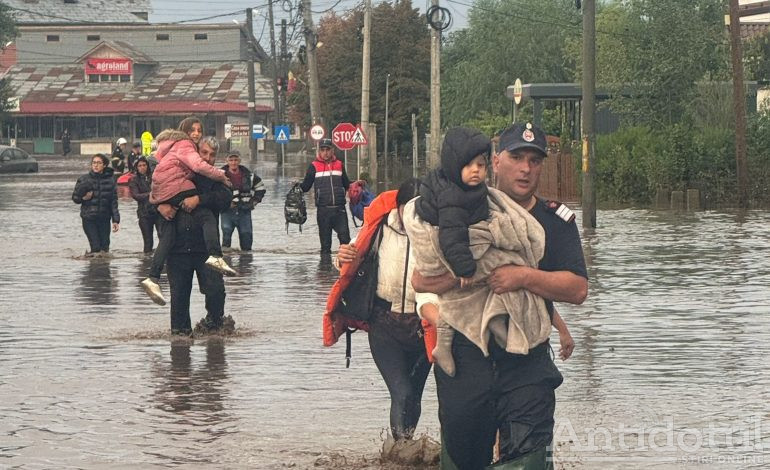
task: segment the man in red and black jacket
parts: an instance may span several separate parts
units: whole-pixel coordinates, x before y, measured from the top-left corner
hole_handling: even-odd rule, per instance
[[[319,147],[319,152],[315,160],[309,166],[304,179],[300,185],[301,189],[306,193],[313,185],[317,212],[317,221],[322,255],[331,253],[331,241],[332,230],[336,231],[340,244],[348,244],[350,240],[345,194],[350,184],[343,162],[335,157],[331,139],[320,140]]]

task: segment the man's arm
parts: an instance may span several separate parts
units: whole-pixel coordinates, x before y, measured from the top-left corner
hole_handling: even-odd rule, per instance
[[[252,174],[253,181],[252,182],[252,190],[253,194],[252,197],[252,201],[254,201],[254,204],[261,202],[266,192],[265,186],[260,177],[255,174]]]
[[[452,289],[458,285],[459,279],[455,278],[452,273],[448,272],[438,276],[425,277],[421,275],[417,269],[415,269],[412,274],[411,282],[415,291],[420,293],[427,292],[438,294],[442,294]]]
[[[341,176],[343,188],[347,191],[349,188],[350,184],[350,180],[346,172],[344,163],[343,161],[342,170],[342,178]]]
[[[588,289],[588,283],[587,279],[569,271],[544,271],[530,267],[511,265],[507,265],[496,268],[487,279],[488,284],[496,294],[500,294],[520,289],[525,289],[544,298],[554,301],[576,304],[582,304],[586,298]]]
[[[217,183],[202,191],[199,186],[199,205],[210,209],[216,212],[221,212],[229,208],[232,197],[232,191],[221,183]]]
[[[308,192],[312,186],[314,182],[315,176],[315,166],[311,164],[309,166],[303,181],[299,184],[303,192]]]

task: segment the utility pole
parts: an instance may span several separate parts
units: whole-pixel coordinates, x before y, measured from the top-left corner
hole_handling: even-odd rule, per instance
[[[748,174],[746,156],[746,126],[746,105],[744,85],[744,78],[742,56],[742,47],[740,33],[740,16],[738,0],[730,0],[729,7],[729,21],[733,83],[733,94],[735,121],[735,140],[737,189],[738,207],[743,208],[748,208]]]
[[[302,0],[304,31],[308,71],[309,75],[309,89],[311,114],[312,124],[323,124],[323,119],[321,114],[318,68],[316,55],[317,37],[314,26],[312,17],[311,4],[311,0]]]
[[[282,79],[282,85],[280,99],[280,107],[281,113],[279,117],[281,123],[287,123],[286,97],[288,85],[288,59],[289,59],[287,51],[287,23],[286,19],[281,19],[281,51],[280,72]]]
[[[583,0],[582,4],[583,14],[582,101],[581,107],[582,133],[582,169],[583,173],[582,210],[583,215],[582,224],[584,228],[593,228],[597,227],[596,218],[596,197],[594,183],[595,169],[594,164],[595,124],[595,41],[596,37],[595,26],[595,0]]]
[[[385,181],[387,188],[388,180],[389,161],[388,150],[388,141],[389,107],[389,82],[390,72],[386,76],[385,106],[384,141],[384,151]]]
[[[248,89],[249,132],[248,135],[250,154],[252,165],[256,165],[258,156],[257,140],[252,138],[252,130],[257,120],[256,113],[256,108],[254,60],[256,53],[256,44],[254,43],[253,26],[253,12],[251,7],[246,10],[246,19],[247,41],[250,45],[248,53],[247,71]]]
[[[412,140],[412,149],[413,171],[413,177],[417,179],[418,169],[418,143],[419,141],[417,132],[416,119],[416,115],[412,112],[411,118]]]
[[[428,168],[434,168],[438,166],[439,162],[439,152],[441,133],[440,100],[440,46],[441,32],[435,28],[431,29],[431,71],[430,120],[430,148],[428,154]],[[437,15],[441,14],[436,7],[433,20],[438,20]],[[431,0],[432,6],[438,7],[438,0]]]
[[[371,0],[366,0],[364,15],[363,38],[362,61],[362,86],[361,109],[361,121],[360,125],[364,132],[369,134],[369,103],[370,81],[370,50],[371,28]],[[368,145],[360,145],[358,148],[358,165],[359,173],[357,176],[360,180],[360,171],[362,155],[365,162],[369,159]],[[374,165],[373,167],[370,159],[369,161],[369,169],[370,177],[376,175],[376,155],[374,158]],[[376,187],[376,181],[374,183]]]
[[[270,43],[273,75],[272,86],[274,101],[273,126],[281,123],[280,116],[280,108],[278,82],[279,77],[281,76],[276,58],[276,50],[274,24],[273,0],[268,0],[268,15],[270,38]]]

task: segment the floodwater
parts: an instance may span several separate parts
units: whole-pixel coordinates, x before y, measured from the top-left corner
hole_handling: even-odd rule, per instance
[[[89,169],[87,158],[43,158],[37,175],[0,175],[0,234],[3,244],[0,274],[0,468],[53,468],[381,468],[378,459],[388,421],[389,396],[369,354],[365,333],[354,334],[352,365],[345,369],[344,343],[328,349],[321,346],[320,323],[326,293],[336,277],[333,269],[319,260],[314,208],[302,234],[293,225],[287,235],[282,214],[283,198],[291,182],[303,175],[305,162],[290,160],[284,174],[269,162],[257,165],[269,192],[254,212],[255,251],[227,255],[241,276],[227,279],[227,312],[236,320],[237,335],[172,342],[168,336],[168,309],[149,302],[138,285],[150,263],[142,254],[134,202],[124,193],[120,201],[123,223],[112,239],[111,259],[78,259],[88,248],[76,206],[70,198],[76,177]],[[559,305],[577,343],[573,359],[559,364],[566,381],[557,392],[556,454],[559,468],[763,468],[770,460],[763,448],[770,446],[770,375],[765,368],[770,351],[770,213],[757,211],[680,213],[630,209],[598,212],[599,230],[582,234],[591,279],[589,298],[583,306]],[[433,377],[426,388],[418,434],[439,436]],[[192,322],[204,317],[203,296],[193,290]]]

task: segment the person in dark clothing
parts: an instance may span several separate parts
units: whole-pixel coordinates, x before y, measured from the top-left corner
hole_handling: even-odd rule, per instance
[[[322,255],[331,253],[332,238],[332,230],[336,232],[340,245],[348,244],[350,240],[345,194],[350,184],[343,162],[339,160],[335,156],[331,139],[321,139],[319,146],[319,152],[316,158],[310,165],[300,186],[304,192],[308,192],[312,186],[314,188],[317,213],[317,221]]]
[[[202,323],[208,332],[221,328],[223,324],[225,300],[225,291],[222,273],[208,268],[206,264],[208,254],[202,228],[190,213],[198,206],[210,209],[218,217],[219,213],[228,208],[232,199],[232,191],[222,184],[197,173],[193,179],[199,195],[188,197],[182,204],[183,211],[178,211],[169,204],[162,204],[157,207],[164,219],[177,221],[171,227],[175,232],[174,242],[166,262],[167,274],[171,291],[170,310],[172,334],[192,335],[192,326],[190,316],[190,302],[193,274],[197,276],[200,291],[205,295],[205,306],[207,314]],[[209,163],[214,164],[218,144],[213,137],[201,142],[199,152],[201,157]]]
[[[142,156],[142,143],[139,141],[135,141],[133,144],[132,149],[129,154],[127,158],[127,167],[129,172],[134,172],[136,162],[138,158]]]
[[[228,209],[221,213],[222,243],[223,248],[231,246],[233,232],[237,227],[241,251],[248,251],[252,250],[253,234],[251,213],[257,204],[261,202],[266,192],[264,184],[260,177],[241,164],[241,156],[239,150],[231,150],[227,157],[227,165],[222,167],[233,186],[233,199]]]
[[[127,140],[121,137],[117,140],[116,145],[113,151],[111,159],[112,167],[116,174],[121,174],[125,171],[126,163],[126,150]]]
[[[508,353],[494,342],[490,342],[490,354],[486,358],[477,346],[456,331],[452,350],[457,372],[452,378],[439,368],[435,369],[443,447],[442,468],[482,469],[491,463],[496,433],[500,433],[500,464],[516,460],[517,468],[549,468],[554,424],[555,390],[564,379],[552,360],[548,341],[540,344],[524,355]],[[558,203],[546,202],[535,196],[542,169],[542,162],[547,155],[545,133],[528,123],[513,125],[501,134],[499,152],[493,156],[493,165],[497,178],[497,188],[529,212],[543,226],[546,238],[545,253],[537,268],[509,265],[497,267],[487,279],[488,286],[497,294],[525,289],[544,298],[550,315],[554,312],[554,301],[582,304],[588,294],[587,274],[578,230],[570,211]],[[416,290],[441,294],[457,287],[457,280],[450,273],[433,277],[422,277],[417,269],[411,278]]]
[[[62,148],[63,156],[67,156],[71,151],[71,135],[68,129],[64,129],[61,135]]]
[[[112,221],[112,232],[119,231],[120,215],[118,209],[117,187],[113,175],[113,170],[107,166],[109,162],[108,158],[102,154],[96,154],[91,161],[91,171],[77,180],[72,196],[74,202],[81,205],[80,213],[82,221],[83,229],[88,239],[90,247],[90,255],[105,254],[109,252],[110,244],[110,221]]]
[[[157,210],[155,206],[149,202],[149,198],[151,190],[151,172],[148,161],[143,157],[139,157],[134,164],[135,175],[131,179],[129,183],[129,187],[131,195],[137,202],[137,216],[138,222],[143,239],[143,253],[152,253],[154,243],[153,236],[153,229],[160,231],[160,222]]]

